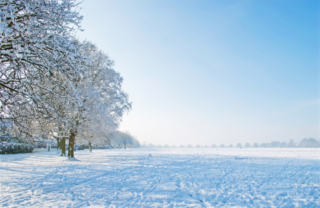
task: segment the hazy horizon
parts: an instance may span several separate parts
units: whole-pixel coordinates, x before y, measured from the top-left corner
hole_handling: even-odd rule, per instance
[[[165,145],[205,145],[209,146],[213,144],[260,143],[275,141],[288,141],[293,138],[297,143],[304,138],[320,139],[319,58],[319,2],[290,0],[278,1],[230,1],[205,1],[177,0],[173,1],[111,0],[87,0],[82,3],[80,12],[84,17],[82,27],[85,31],[77,35],[82,39],[86,39],[94,43],[115,61],[115,68],[124,77],[123,88],[129,95],[129,99],[133,102],[132,109],[123,119],[119,130],[128,131],[141,142]]]

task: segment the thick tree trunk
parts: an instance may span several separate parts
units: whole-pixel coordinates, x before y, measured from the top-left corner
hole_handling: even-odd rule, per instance
[[[70,158],[74,158],[74,149],[75,139],[75,135],[73,131],[71,130],[69,138],[68,154],[69,159]]]
[[[66,155],[65,142],[65,138],[63,138],[60,143],[61,143],[60,146],[61,152],[61,156],[65,156]]]
[[[89,151],[92,152],[92,143],[93,142],[89,141]]]

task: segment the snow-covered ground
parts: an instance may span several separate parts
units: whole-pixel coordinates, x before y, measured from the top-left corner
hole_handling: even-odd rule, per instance
[[[75,152],[76,160],[69,160],[65,157],[61,157],[54,151],[12,155],[0,155],[0,206],[5,207],[147,207],[320,207],[320,149],[311,148],[307,149],[208,149],[140,149],[118,150],[95,150],[91,154],[87,150]]]

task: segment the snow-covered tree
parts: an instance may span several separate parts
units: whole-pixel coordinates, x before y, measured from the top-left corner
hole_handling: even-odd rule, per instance
[[[84,42],[82,45],[84,46],[82,53],[91,60],[86,65],[87,70],[82,72],[82,80],[78,85],[81,90],[81,96],[83,107],[77,114],[74,121],[74,131],[75,135],[79,135],[83,140],[87,140],[90,146],[94,143],[110,143],[110,136],[116,129],[120,123],[124,112],[125,112],[131,109],[131,104],[128,100],[128,95],[122,91],[122,86],[123,78],[113,68],[113,61],[93,44],[89,42]]]
[[[312,138],[306,139],[308,138],[303,138],[305,139],[302,139],[299,145],[301,147],[318,147],[320,146],[318,141],[316,139]]]
[[[132,144],[133,139],[131,135],[130,134],[118,131],[116,134],[114,141],[115,139],[115,143],[119,144],[117,145],[122,145],[125,150],[128,147],[126,146]]]
[[[111,133],[115,131],[121,121],[123,113],[131,108],[131,103],[128,102],[128,96],[123,91],[121,87],[123,79],[112,67],[114,62],[95,46],[89,42],[80,42],[74,38],[75,32],[80,29],[80,23],[82,18],[77,10],[78,4],[75,0],[0,0],[0,121],[9,121],[21,131],[31,134],[35,131],[39,131],[43,134],[50,134],[57,139],[58,143],[64,144],[67,137],[69,141],[68,157],[74,157],[74,147],[76,136],[81,136],[82,139],[86,138],[89,142],[106,140]],[[28,124],[33,121],[32,127]],[[61,154],[66,154],[64,149]]]
[[[140,144],[137,139],[135,139],[129,132],[125,132],[118,131],[114,132],[112,139],[112,144],[115,146],[121,147],[122,146],[125,150],[128,146],[131,147],[140,147]]]
[[[59,119],[54,101],[58,98],[64,101],[64,110],[70,104],[70,106],[81,106],[81,100],[79,100],[78,91],[74,85],[75,80],[81,80],[81,72],[85,70],[85,66],[86,59],[80,51],[81,47],[73,38],[75,30],[79,28],[79,25],[82,18],[76,10],[78,4],[73,0],[0,0],[0,114],[1,120],[10,120],[23,131],[30,132],[26,124],[28,120]],[[68,126],[68,121],[63,123]]]
[[[287,147],[296,147],[297,146],[293,139],[290,139],[289,143],[288,143]]]

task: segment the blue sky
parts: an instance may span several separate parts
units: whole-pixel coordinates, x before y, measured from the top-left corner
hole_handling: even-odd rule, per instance
[[[287,0],[235,1],[156,0],[88,0],[81,4],[84,20],[82,25],[85,31],[78,34],[80,38],[90,40],[115,60],[115,69],[121,73],[124,78],[124,88],[133,104],[132,111],[124,117],[120,129],[129,131],[142,142],[173,145],[200,144],[204,145],[264,142],[276,140],[285,141],[292,139],[299,141],[306,136],[320,139],[319,76],[319,2]]]

